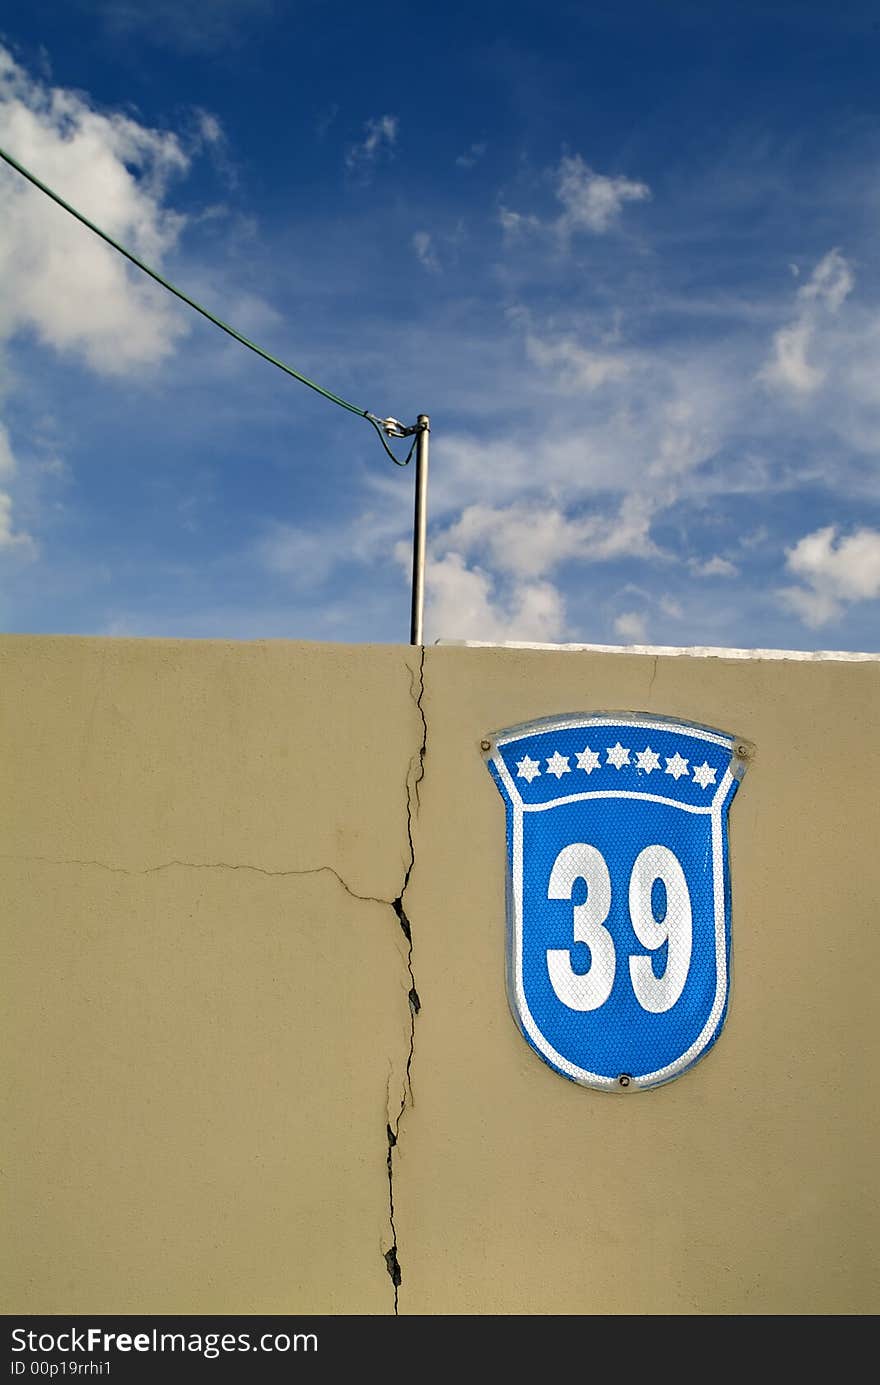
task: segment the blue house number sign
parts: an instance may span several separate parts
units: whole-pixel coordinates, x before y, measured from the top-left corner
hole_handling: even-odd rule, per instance
[[[607,1091],[652,1088],[679,1076],[706,1054],[718,1037],[727,1014],[731,959],[731,921],[727,823],[729,807],[754,750],[748,742],[719,730],[647,714],[611,712],[550,718],[494,732],[482,742],[485,758],[506,806],[508,937],[507,978],[511,1009],[525,1039],[548,1065],[573,1082]]]

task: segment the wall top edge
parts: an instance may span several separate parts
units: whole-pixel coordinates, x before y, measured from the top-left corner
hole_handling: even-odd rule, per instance
[[[428,644],[426,648],[459,648],[561,652],[587,652],[601,654],[703,658],[731,660],[770,660],[880,663],[880,652],[835,650],[809,650],[694,646],[619,645],[588,643],[559,643],[519,641],[487,641],[440,638]],[[249,648],[279,649],[286,645],[328,651],[352,650],[414,653],[417,647],[405,642],[353,642],[275,637],[256,637],[252,639],[225,637],[94,635],[46,633],[0,632],[0,647],[32,643],[38,645],[87,645],[146,646],[174,648],[184,647]]]
[[[818,661],[863,662],[880,662],[880,653],[825,650],[812,651],[756,648],[752,649],[697,646],[607,645],[583,643],[549,643],[508,641],[498,642],[467,640],[441,639],[434,642],[436,646],[447,647],[535,650],[565,652],[583,652],[732,659]]]

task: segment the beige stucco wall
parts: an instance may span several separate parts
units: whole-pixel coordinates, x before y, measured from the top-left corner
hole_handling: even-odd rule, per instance
[[[3,931],[3,1312],[392,1314],[396,1295],[384,1258],[397,1241],[400,1314],[864,1314],[878,1311],[876,1005],[880,879],[875,786],[880,775],[880,662],[432,647],[369,646],[4,637],[0,641],[0,867]],[[485,732],[535,717],[619,708],[693,719],[749,738],[758,752],[730,811],[734,968],[730,1013],[718,1044],[686,1075],[655,1091],[609,1095],[567,1083],[530,1052],[510,1017],[505,993],[504,810],[479,751]]]

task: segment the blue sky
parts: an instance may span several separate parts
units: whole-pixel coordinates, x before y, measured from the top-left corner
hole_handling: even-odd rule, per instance
[[[880,16],[870,3],[629,3],[335,6],[267,0],[36,0],[0,22],[0,146],[161,273],[274,355],[360,407],[409,422],[432,416],[426,638],[867,651],[880,650],[880,270],[876,253],[880,190]],[[324,400],[235,343],[138,272],[4,164],[0,164],[0,629],[17,632],[407,642],[413,473],[390,464],[368,423]]]

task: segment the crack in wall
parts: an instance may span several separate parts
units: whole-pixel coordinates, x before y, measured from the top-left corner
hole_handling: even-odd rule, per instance
[[[647,698],[650,699],[658,669],[658,656],[655,656],[653,660],[651,675],[647,692]]]
[[[398,902],[379,897],[361,894],[353,890],[334,867],[328,865],[306,868],[274,870],[246,863],[208,862],[192,862],[175,859],[152,866],[134,869],[110,864],[96,859],[60,858],[36,855],[16,855],[8,853],[0,853],[0,859],[25,862],[39,862],[52,865],[90,867],[128,876],[145,876],[177,867],[181,869],[247,871],[270,877],[293,877],[326,873],[330,873],[350,897],[363,902],[374,902],[393,907]]]
[[[422,731],[420,745],[411,759],[407,779],[407,830],[409,857],[400,894],[391,904],[407,943],[407,965],[410,982],[408,997],[410,1016],[409,1046],[399,1107],[394,1121],[386,1124],[387,1148],[386,1166],[387,1170],[391,1245],[384,1255],[387,1270],[392,1282],[394,1293],[394,1314],[399,1315],[399,1289],[402,1282],[402,1271],[399,1258],[394,1199],[394,1151],[398,1144],[401,1121],[408,1105],[412,1105],[412,1086],[411,1075],[414,1056],[415,1020],[421,1008],[413,967],[413,951],[412,928],[403,903],[415,862],[413,824],[420,807],[420,786],[425,774],[424,761],[427,748],[428,728],[423,706],[425,650],[422,645],[417,678],[414,670],[410,669],[410,692],[421,720]]]

